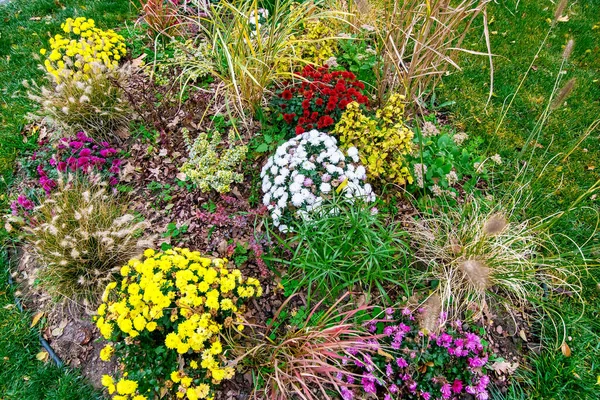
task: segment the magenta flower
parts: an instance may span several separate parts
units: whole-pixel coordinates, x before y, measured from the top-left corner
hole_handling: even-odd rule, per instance
[[[399,368],[404,368],[408,366],[408,364],[404,358],[401,357],[397,359],[396,362]]]
[[[456,394],[458,394],[462,392],[463,386],[463,382],[460,380],[457,379],[453,382],[452,387],[452,392]]]
[[[26,210],[30,210],[34,208],[34,203],[24,195],[20,195],[17,199],[18,204]]]
[[[423,392],[422,390],[421,395],[422,396],[424,400],[430,400],[431,398],[431,394],[428,392]]]
[[[71,141],[69,144],[69,146],[73,149],[79,149],[83,147],[83,142],[79,141]]]
[[[443,399],[449,399],[451,396],[451,386],[449,383],[445,383],[441,386],[440,391]]]
[[[366,393],[371,393],[375,394],[376,392],[376,387],[375,385],[376,381],[372,374],[366,374],[368,375],[363,375],[363,377],[361,381],[363,388]]]

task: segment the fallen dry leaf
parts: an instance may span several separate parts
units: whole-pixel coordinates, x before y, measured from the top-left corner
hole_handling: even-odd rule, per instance
[[[525,333],[524,330],[520,330],[519,333],[519,335],[523,341],[527,342],[527,338]]]
[[[561,346],[561,350],[562,354],[566,357],[570,357],[571,355],[571,350],[567,343],[566,342],[562,342]]]
[[[36,354],[36,359],[40,361],[45,362],[47,361],[49,357],[49,353],[46,351],[44,350]]]
[[[504,361],[497,361],[492,364],[491,367],[494,371],[500,374],[507,374],[511,375],[515,372],[519,365],[519,363],[518,362],[512,363],[502,360]]]
[[[35,314],[32,319],[32,323],[31,323],[30,327],[34,327],[40,320],[44,315],[46,313],[42,312],[39,312]]]

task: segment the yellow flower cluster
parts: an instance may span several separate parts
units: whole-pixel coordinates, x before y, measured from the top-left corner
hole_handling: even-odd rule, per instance
[[[50,41],[50,51],[44,63],[46,70],[55,77],[59,83],[62,79],[71,77],[75,80],[87,80],[94,71],[94,65],[101,64],[109,70],[117,67],[119,61],[126,53],[125,41],[123,37],[112,30],[105,31],[95,27],[94,20],[81,17],[75,19],[69,18],[60,26],[69,38],[57,33]],[[43,55],[48,54],[48,49],[43,48],[39,51]]]
[[[112,400],[147,400],[148,398],[142,395],[135,395],[138,385],[136,381],[125,379],[120,379],[117,383],[110,375],[103,375],[101,382],[103,386],[107,388],[109,394],[114,395]]]
[[[292,46],[289,46],[290,57],[301,59],[319,66],[324,65],[326,61],[335,55],[338,51],[337,40],[333,38],[335,34],[334,30],[319,20],[315,21],[307,21],[304,32],[299,36],[291,35],[289,41]],[[279,62],[276,66],[277,72],[288,72],[290,66],[285,62]],[[304,64],[295,63],[302,68]]]
[[[404,156],[411,153],[413,146],[413,132],[405,126],[403,121],[405,96],[393,94],[383,108],[378,109],[374,118],[365,116],[361,110],[358,103],[353,102],[348,105],[340,120],[336,125],[333,133],[339,136],[343,148],[356,147],[359,151],[361,162],[366,166],[368,175],[372,178],[380,181],[402,185],[414,182]]]
[[[224,366],[225,359],[220,334],[224,329],[232,327],[240,331],[244,328],[241,313],[245,299],[262,295],[262,289],[258,280],[253,278],[244,279],[238,269],[227,269],[227,259],[212,259],[204,257],[198,252],[177,248],[157,253],[151,249],[144,251],[145,260],[133,259],[120,269],[122,278],[119,284],[112,282],[107,286],[102,298],[103,302],[97,310],[96,325],[105,339],[125,343],[130,346],[134,343],[154,348],[163,346],[166,351],[175,351],[184,362],[170,367],[172,372],[165,380],[165,387],[176,389],[176,398],[199,399],[210,399],[211,384],[219,384],[222,380],[231,378],[234,374],[234,368]],[[111,358],[115,349],[110,345],[102,350],[100,356],[103,360]],[[209,381],[194,384],[198,379],[203,380],[208,377]],[[123,395],[116,384],[116,393]],[[110,393],[111,386],[105,384]]]

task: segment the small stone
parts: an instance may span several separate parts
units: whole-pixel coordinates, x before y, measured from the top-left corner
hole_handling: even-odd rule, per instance
[[[503,333],[503,329],[501,325],[498,325],[496,328],[496,332],[499,334],[502,334]]]

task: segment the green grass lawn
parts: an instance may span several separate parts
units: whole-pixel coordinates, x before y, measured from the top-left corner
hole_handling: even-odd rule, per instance
[[[551,32],[524,84],[507,113],[503,124],[497,129],[501,114],[520,83],[550,27],[550,21],[554,16],[556,3],[548,0],[525,1],[509,0],[490,4],[488,11],[495,68],[494,95],[486,108],[489,86],[489,67],[487,58],[469,55],[461,57],[462,71],[446,77],[436,92],[442,101],[452,100],[456,103],[448,109],[453,124],[467,133],[484,139],[483,149],[491,155],[498,153],[509,163],[520,159],[519,153],[547,104],[560,68],[564,47],[570,38],[576,43],[565,69],[563,84],[573,77],[577,81],[570,95],[551,115],[538,141],[535,168],[549,163],[542,180],[534,191],[545,195],[528,211],[531,216],[545,216],[563,209],[600,179],[600,129],[594,130],[564,162],[562,156],[574,147],[591,124],[600,117],[600,0],[569,1],[568,22],[559,22]],[[526,396],[512,395],[507,398],[564,399],[594,399],[600,397],[600,365],[600,293],[597,286],[600,275],[596,264],[585,279],[584,305],[566,296],[555,305],[559,315],[565,320],[572,356],[566,358],[557,347],[550,346],[538,357],[533,358],[522,383]],[[566,216],[555,228],[580,242],[596,231],[596,213],[600,208],[600,196],[594,200],[586,200],[583,205],[590,208]],[[485,42],[482,36],[473,36],[464,45],[485,52]],[[514,179],[509,172],[495,177],[498,181]],[[598,245],[600,238],[597,231],[590,243]]]
[[[0,7],[0,207],[3,211],[7,207],[6,188],[10,183],[16,157],[23,150],[33,148],[33,139],[22,136],[21,131],[26,122],[24,117],[30,110],[31,105],[27,98],[21,82],[25,80],[35,79],[39,82],[42,74],[37,67],[39,61],[35,58],[39,49],[47,44],[49,38],[59,31],[61,22],[70,17],[84,16],[95,19],[101,28],[122,28],[125,22],[131,25],[135,13],[128,0],[14,0]],[[30,328],[30,314],[19,312],[14,305],[13,293],[7,284],[8,268],[6,258],[3,253],[0,257],[0,399],[29,400],[75,400],[101,398],[100,394],[96,392],[73,371],[65,368],[59,369],[50,362],[45,364],[34,358],[41,350],[36,331]]]

